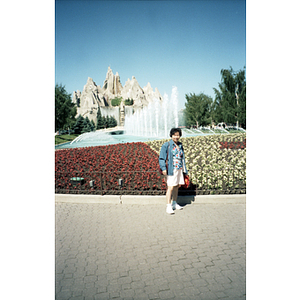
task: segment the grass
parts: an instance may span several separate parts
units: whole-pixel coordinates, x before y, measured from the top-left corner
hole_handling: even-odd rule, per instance
[[[65,135],[56,135],[55,138],[55,145],[56,145],[72,141],[73,140],[80,135],[78,134],[72,134],[68,135],[69,134]]]

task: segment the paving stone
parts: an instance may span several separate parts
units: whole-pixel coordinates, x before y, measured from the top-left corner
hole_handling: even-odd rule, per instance
[[[132,278],[130,277],[121,277],[119,278],[118,279],[118,284],[121,285],[126,284],[130,284],[132,282]]]
[[[224,290],[224,292],[230,299],[235,298],[239,297],[237,298],[241,299],[245,298],[245,292],[237,290],[236,288],[230,288],[232,289],[228,289]]]
[[[84,300],[84,296],[72,296],[68,299],[71,300]]]
[[[169,289],[173,291],[176,290],[181,290],[185,287],[184,286],[180,281],[176,280],[177,281],[170,282],[168,285],[168,287],[171,288]]]
[[[149,294],[153,294],[158,295],[159,291],[160,293],[160,288],[158,286],[152,285],[150,286],[146,286],[144,289],[145,293]]]
[[[74,280],[73,278],[69,279],[65,279],[65,278],[61,280],[60,283],[63,287],[69,287],[73,285],[74,284]]]
[[[186,282],[182,282],[183,286],[185,287],[183,288],[188,288],[193,287],[193,285],[192,281],[184,281]]]
[[[91,275],[87,276],[85,276],[83,281],[85,282],[83,283],[93,283],[93,284],[98,280],[97,276]]]
[[[63,278],[66,279],[70,279],[74,277],[74,275],[73,277],[74,273],[67,273],[63,275]]]
[[[186,205],[183,210],[171,217],[165,214],[165,205],[86,204],[60,203],[56,205],[56,300],[77,299],[199,299],[245,299],[246,282],[245,271],[246,266],[245,243],[245,204],[210,204]]]
[[[185,288],[181,291],[185,292],[183,293],[189,297],[198,295],[200,294],[200,290],[197,288],[193,286],[190,287],[186,288]]]
[[[190,268],[184,270],[184,272],[188,275],[192,275],[200,273],[198,271],[198,270],[192,267]]]
[[[191,298],[187,296],[182,289],[176,290],[177,289],[173,290],[172,290],[174,294],[174,299],[189,299]]]
[[[149,299],[148,293],[147,295],[144,291],[144,289],[138,289],[133,292],[135,292],[134,299]]]
[[[229,295],[228,297],[223,291],[214,291],[214,293],[217,297],[219,299],[229,299]]]
[[[128,290],[123,290],[120,292],[120,296],[122,299],[126,299],[131,298],[132,300],[135,294],[134,290],[132,289]]]
[[[72,295],[72,291],[68,290],[66,291],[62,291],[57,293],[55,298],[57,299],[55,300],[62,300],[69,299]]]
[[[109,293],[110,297],[110,299],[115,299],[120,297],[120,292],[111,292],[113,293]]]
[[[110,294],[108,293],[99,293],[101,294],[97,294],[94,296],[94,300],[106,300],[111,299],[110,296]]]
[[[152,300],[159,299],[159,297],[158,293],[154,293],[150,292],[151,293],[148,293],[149,300]]]
[[[212,300],[218,299],[216,294],[215,293],[208,291],[210,292],[201,292],[199,296],[199,299]],[[222,299],[221,297],[220,299]]]
[[[175,297],[175,294],[172,292],[174,291],[168,290],[164,291],[160,291],[159,294],[158,292],[160,299],[171,299]]]
[[[202,279],[195,279],[197,280],[193,280],[191,281],[192,285],[198,288],[205,286],[209,285],[208,284],[206,280]]]

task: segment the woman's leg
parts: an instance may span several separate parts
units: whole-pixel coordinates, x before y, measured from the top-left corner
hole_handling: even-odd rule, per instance
[[[175,187],[171,186],[168,186],[168,187],[166,195],[167,201],[167,205],[166,212],[169,214],[174,214],[174,211],[171,204],[171,196],[172,198],[173,188]]]
[[[178,186],[173,187],[172,198],[173,201],[171,205],[172,205],[172,209],[175,210],[180,210],[184,208],[182,207],[179,205],[178,206],[177,200],[178,194],[178,190],[180,186],[181,185],[176,185]]]
[[[168,186],[167,192],[166,195],[167,200],[167,204],[171,204],[171,199],[173,192],[173,190],[174,186]]]
[[[172,192],[172,200],[176,202],[177,202],[178,193],[179,185],[175,186],[174,185]]]

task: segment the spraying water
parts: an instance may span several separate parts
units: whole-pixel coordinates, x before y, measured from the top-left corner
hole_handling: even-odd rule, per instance
[[[173,107],[174,107],[173,111],[175,124],[175,127],[178,127],[178,120],[179,122],[178,117],[178,94],[177,87],[173,86],[172,91],[171,98]]]
[[[163,101],[159,101],[158,99],[154,99],[154,101],[149,103],[147,107],[137,110],[133,115],[125,117],[125,130],[126,134],[137,136],[154,137],[168,137],[169,132],[172,127],[178,127],[179,120],[178,117],[178,94],[177,87],[172,87],[171,101],[169,101],[169,96],[165,93],[163,97]]]

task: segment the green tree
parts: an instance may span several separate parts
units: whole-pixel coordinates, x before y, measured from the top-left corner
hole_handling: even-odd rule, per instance
[[[103,124],[104,128],[108,128],[108,118],[109,117],[105,116],[101,119],[103,119]]]
[[[108,119],[108,128],[111,128],[117,126],[117,122],[115,118],[113,116],[109,116]]]
[[[246,129],[246,86],[245,67],[244,70],[240,71],[236,74],[236,79],[237,87],[236,91],[237,105],[237,117],[239,126]]]
[[[221,83],[218,83],[219,89],[214,88],[215,96],[215,116],[217,122],[223,122],[231,124],[237,124],[242,127],[246,129],[246,85],[245,68],[237,72],[233,71],[232,67],[229,69],[221,69]]]
[[[91,131],[95,131],[96,127],[94,120],[91,120],[90,124],[91,128]]]
[[[113,126],[112,121],[113,121],[111,116],[108,116],[107,119],[107,127],[109,128],[113,127],[112,124]]]
[[[100,107],[98,107],[97,116],[97,127],[95,128],[99,129],[103,129],[104,127],[104,120],[101,113]]]
[[[66,127],[71,128],[73,127],[76,122],[76,118],[75,117],[77,113],[77,109],[76,105],[72,104],[74,105],[71,110],[70,116],[67,120]]]
[[[82,133],[89,132],[91,131],[91,126],[89,118],[88,119],[87,115],[83,122],[83,126]]]
[[[56,84],[55,87],[55,131],[59,130],[60,129],[67,129],[68,127],[72,127],[76,120],[75,121],[75,117],[77,110],[75,106],[74,108],[74,103],[72,103],[71,96],[71,94],[68,94],[64,86]]]
[[[196,125],[198,128],[200,125],[205,126],[211,123],[212,121],[211,114],[212,98],[202,93],[198,94],[200,95],[191,94],[191,92],[189,96],[188,94],[185,95],[187,102],[185,103],[185,107],[184,114],[186,126],[191,126]]]
[[[79,115],[73,128],[73,129],[75,132],[75,134],[81,134],[83,130],[84,126],[84,120],[83,116]]]

